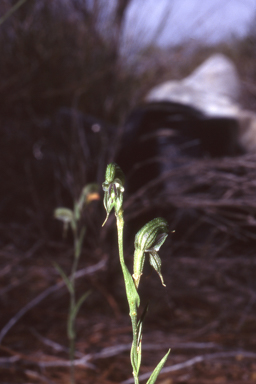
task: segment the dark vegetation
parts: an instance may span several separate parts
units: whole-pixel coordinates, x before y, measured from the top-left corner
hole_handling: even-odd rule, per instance
[[[58,206],[72,206],[84,185],[90,182],[102,183],[106,164],[113,160],[122,142],[122,129],[125,119],[152,86],[168,79],[184,77],[213,52],[224,52],[235,62],[243,83],[243,105],[252,110],[256,109],[256,34],[253,26],[245,39],[212,47],[188,44],[164,50],[152,45],[136,53],[128,60],[120,52],[122,29],[129,0],[120,1],[116,11],[107,18],[102,2],[93,1],[91,7],[84,1],[72,0],[68,9],[61,1],[28,1],[0,27],[0,137],[0,241],[1,285],[0,289],[1,311],[0,381],[5,384],[32,383],[69,383],[66,326],[68,295],[51,261],[57,261],[65,271],[70,270],[72,248],[70,234],[63,240],[61,224],[53,219],[53,210]],[[125,197],[126,249],[128,262],[133,251],[132,239],[137,230],[156,213],[164,216],[170,224],[170,235],[162,251],[164,277],[168,288],[162,288],[149,269],[142,277],[142,295],[146,302],[150,297],[150,311],[145,327],[144,371],[148,373],[159,359],[154,348],[172,348],[167,367],[201,355],[197,365],[161,375],[158,382],[163,384],[184,383],[254,383],[256,378],[255,335],[256,263],[255,259],[256,221],[256,157],[250,154],[231,158],[186,160],[177,158],[178,166]],[[125,300],[118,262],[113,218],[101,229],[104,216],[102,201],[93,201],[84,215],[87,233],[80,265],[82,278],[77,279],[78,293],[89,289],[93,291],[78,315],[77,360],[90,353],[87,362],[81,360],[77,370],[77,383],[111,384],[119,383],[130,377],[129,349],[131,340]],[[1,0],[0,14],[4,14],[14,2]],[[152,159],[149,168],[157,162],[165,159]]]

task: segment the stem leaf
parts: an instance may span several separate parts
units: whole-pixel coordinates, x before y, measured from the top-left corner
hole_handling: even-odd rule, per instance
[[[141,338],[139,344],[137,348],[138,364],[137,371],[137,375],[139,375],[139,373],[141,362],[142,351],[142,347]]]
[[[70,307],[70,311],[69,312],[67,330],[68,336],[70,340],[74,340],[75,338],[75,320],[78,312],[81,306],[91,292],[92,291],[88,291],[84,294],[83,294],[75,305]]]
[[[158,364],[156,368],[155,368],[146,384],[154,384],[158,376],[166,361],[170,352],[170,348],[169,351],[167,353]]]
[[[134,374],[138,375],[138,356],[137,351],[136,347],[137,348],[134,342],[133,340],[130,353],[131,364],[133,369]]]
[[[136,312],[137,314],[137,309],[140,305],[140,298],[137,291],[132,277],[126,265],[121,260],[121,265],[124,277],[126,292],[127,297],[130,308],[132,307]]]
[[[77,302],[72,312],[72,318],[75,319],[80,308],[83,303],[87,298],[90,295],[91,291],[87,291],[87,292],[83,294]]]
[[[143,322],[148,310],[148,303],[147,303],[144,309],[140,319],[138,322],[137,329],[137,347],[139,347],[139,343],[141,343],[142,335],[142,326]]]
[[[62,269],[57,263],[53,262],[54,265],[57,271],[58,271],[66,285],[70,294],[73,294],[74,292],[74,288],[71,282],[68,277]]]

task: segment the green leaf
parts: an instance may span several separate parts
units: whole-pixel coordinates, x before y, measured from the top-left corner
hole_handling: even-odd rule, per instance
[[[73,310],[71,315],[73,319],[75,319],[79,310],[81,306],[87,298],[90,295],[91,291],[88,291],[82,295],[76,304]]]
[[[148,304],[147,304],[144,309],[141,317],[137,325],[137,343],[135,344],[133,340],[131,351],[131,361],[133,369],[133,370],[136,374],[138,376],[141,363],[142,347],[142,324],[148,309]]]
[[[133,369],[133,372],[137,374],[138,372],[138,355],[137,351],[136,346],[133,341],[132,344],[130,355],[131,364]]]
[[[128,301],[133,308],[133,309],[137,314],[137,309],[140,305],[140,298],[136,289],[135,284],[131,275],[127,267],[124,263],[121,262],[121,265],[124,277],[125,283],[126,293]]]
[[[74,292],[74,288],[71,283],[69,279],[65,273],[62,269],[57,263],[53,262],[54,265],[57,270],[63,279],[68,289],[71,294]]]
[[[140,341],[141,343],[142,335],[142,325],[148,310],[148,303],[147,303],[144,309],[140,319],[138,322],[137,329],[137,346],[139,346]]]
[[[169,350],[165,356],[162,359],[152,373],[149,379],[146,384],[154,384],[158,376],[166,361],[170,352],[170,348]]]
[[[142,349],[141,350],[142,346],[141,337],[140,340],[138,347],[137,345],[137,354],[138,358],[137,367],[137,375],[138,377],[139,373],[141,363]]]
[[[147,304],[144,309],[140,319],[138,322],[137,327],[137,344],[136,348],[137,364],[136,371],[137,376],[139,375],[140,365],[141,365],[142,347],[142,325],[145,317],[148,310],[148,304]]]
[[[75,337],[75,324],[74,322],[78,312],[81,306],[91,292],[90,290],[80,297],[80,298],[76,304],[73,308],[71,306],[68,318],[67,329],[69,339],[74,339]]]

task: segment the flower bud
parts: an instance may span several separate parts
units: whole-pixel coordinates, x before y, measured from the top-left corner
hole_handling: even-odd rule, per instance
[[[140,278],[142,274],[143,269],[145,260],[145,253],[149,253],[149,260],[151,265],[155,269],[159,276],[163,285],[165,286],[161,272],[161,259],[157,253],[168,235],[168,225],[165,219],[161,218],[155,218],[148,223],[136,234],[135,241],[134,266],[134,271],[133,276],[137,289],[139,284]]]
[[[63,223],[63,234],[65,238],[69,225],[70,225],[73,230],[74,230],[76,225],[75,220],[75,218],[73,213],[70,209],[63,207],[59,207],[61,208],[56,208],[54,211],[54,218],[55,218],[62,221]]]
[[[85,206],[89,204],[92,201],[101,199],[100,198],[100,196],[98,192],[99,188],[99,186],[98,185],[94,183],[90,183],[83,188],[79,198],[77,202],[75,202],[74,212],[76,220],[80,220],[81,215]]]
[[[107,166],[105,178],[105,182],[102,185],[104,193],[104,206],[106,210],[107,216],[103,224],[104,225],[108,218],[109,214],[114,207],[115,213],[117,215],[122,207],[123,202],[123,198],[124,186],[123,188],[124,180],[124,175],[120,167],[116,163],[112,163]]]

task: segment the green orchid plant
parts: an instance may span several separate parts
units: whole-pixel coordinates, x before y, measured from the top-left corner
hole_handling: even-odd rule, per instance
[[[124,175],[120,167],[116,163],[112,163],[107,166],[105,180],[102,186],[104,193],[104,205],[107,215],[103,225],[105,224],[109,216],[110,212],[114,209],[116,220],[118,239],[119,257],[124,279],[125,287],[129,308],[129,314],[131,318],[133,337],[130,356],[133,371],[134,383],[139,384],[139,373],[141,362],[141,358],[142,352],[141,348],[142,338],[142,324],[147,308],[144,311],[139,321],[138,318],[138,311],[140,304],[140,298],[138,293],[138,289],[144,265],[146,254],[149,254],[149,259],[151,266],[155,269],[159,276],[163,285],[165,286],[161,272],[161,260],[158,254],[160,248],[164,242],[168,234],[168,226],[166,220],[162,218],[156,218],[147,223],[136,235],[135,240],[135,247],[134,258],[133,275],[131,275],[125,263],[123,249],[123,230],[124,226],[123,209]],[[159,374],[167,359],[170,352],[170,349],[158,364],[146,384],[154,384]]]
[[[54,212],[54,217],[63,222],[64,237],[68,229],[71,228],[73,235],[74,256],[70,276],[68,277],[59,265],[55,263],[54,264],[56,268],[62,277],[68,289],[70,297],[70,301],[67,325],[67,333],[69,341],[70,361],[70,378],[71,384],[75,383],[74,359],[75,351],[75,344],[76,334],[75,323],[76,317],[81,306],[88,296],[90,292],[86,292],[78,299],[76,298],[75,283],[75,273],[76,273],[82,249],[83,242],[86,230],[85,226],[81,224],[82,214],[87,205],[94,200],[99,200],[98,185],[94,184],[89,184],[83,188],[83,189],[78,200],[74,202],[74,206],[73,210],[64,207],[56,208]]]

